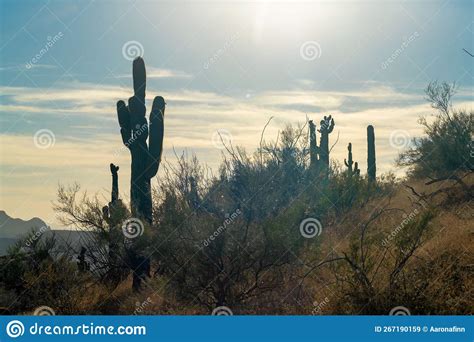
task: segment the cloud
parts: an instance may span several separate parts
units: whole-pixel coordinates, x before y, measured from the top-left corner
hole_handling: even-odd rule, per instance
[[[27,67],[26,68],[26,64],[21,64],[19,65],[10,65],[0,66],[0,71],[16,71],[34,69],[55,69],[59,67],[55,65],[45,64],[31,64]]]
[[[2,179],[10,180],[2,183],[2,192],[8,195],[0,197],[0,207],[17,216],[24,216],[25,210],[37,214],[51,215],[50,203],[55,197],[58,182],[67,183],[78,182],[91,193],[98,193],[106,201],[110,192],[110,175],[107,168],[108,163],[113,162],[122,166],[120,173],[120,191],[123,199],[127,200],[129,191],[130,159],[128,151],[123,147],[115,114],[115,101],[130,97],[130,89],[116,85],[100,85],[76,82],[47,89],[28,87],[0,87],[3,132],[0,136],[0,150],[2,157]],[[264,91],[247,98],[240,96],[228,96],[215,93],[188,89],[166,92],[150,88],[146,93],[163,95],[168,103],[165,118],[164,160],[175,163],[174,150],[179,154],[185,149],[196,156],[216,171],[223,153],[213,145],[212,137],[217,129],[226,129],[231,133],[233,146],[242,146],[251,153],[258,147],[262,129],[269,118],[275,117],[266,129],[264,140],[273,141],[287,123],[304,123],[308,117],[318,122],[323,114],[330,113],[335,118],[336,126],[330,137],[331,146],[340,137],[331,154],[331,158],[340,162],[346,157],[348,143],[352,142],[354,160],[358,161],[363,174],[366,169],[366,127],[369,123],[375,126],[378,173],[394,170],[394,161],[400,150],[390,144],[390,135],[396,130],[404,130],[411,139],[423,134],[417,120],[419,116],[433,112],[423,95],[400,92],[390,87],[372,85],[368,88],[352,91],[327,91],[292,89],[285,91]],[[48,149],[36,149],[33,140],[34,133],[41,128],[51,129],[55,136],[55,145]],[[472,110],[474,102],[470,98],[456,103],[458,107]],[[15,124],[19,113],[26,124]],[[67,120],[58,120],[64,113],[69,115]],[[5,131],[10,125],[16,131]]]
[[[192,75],[185,72],[176,70],[151,67],[147,67],[146,69],[147,73],[147,78],[181,78],[188,79],[193,77]],[[128,74],[121,74],[117,76],[114,77],[118,78],[132,78],[132,74],[130,73]]]

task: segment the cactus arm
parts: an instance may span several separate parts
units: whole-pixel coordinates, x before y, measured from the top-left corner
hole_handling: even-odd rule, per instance
[[[333,130],[335,125],[333,117],[332,119],[331,116],[329,116],[330,122],[328,129],[328,135],[330,132],[331,134]]]
[[[344,157],[344,162],[345,166],[349,168],[349,164],[347,162],[345,158]]]
[[[145,102],[146,82],[146,71],[145,64],[143,58],[139,57],[133,61],[133,79],[134,95],[144,106]]]
[[[140,141],[137,145],[141,145],[145,144],[148,136],[148,124],[145,115],[146,111],[145,102],[146,74],[144,62],[142,58],[136,58],[133,63],[133,75],[134,95],[129,100],[130,124],[132,131],[132,137],[134,141]]]
[[[149,163],[147,173],[150,179],[155,176],[159,168],[163,148],[164,128],[164,122],[165,102],[162,96],[155,97],[150,115],[149,136],[150,136],[149,143],[149,151],[148,155],[149,159]]]
[[[124,102],[125,101],[118,101],[117,104],[117,114],[120,127],[121,136],[123,142],[126,147],[129,147],[131,140],[130,114],[128,108]]]
[[[110,168],[112,176],[112,183],[111,200],[112,206],[118,199],[118,192],[119,194],[118,185],[118,174],[119,166],[115,166],[115,165],[111,163],[110,166]]]

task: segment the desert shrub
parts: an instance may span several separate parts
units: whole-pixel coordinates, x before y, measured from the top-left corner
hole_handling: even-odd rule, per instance
[[[78,306],[85,295],[82,286],[89,280],[86,275],[78,271],[77,266],[71,255],[56,252],[54,235],[48,238],[43,237],[32,239],[33,235],[29,235],[19,240],[9,251],[8,255],[1,260],[0,267],[0,282],[3,289],[14,295],[14,297],[4,298],[0,306],[6,306],[11,308],[13,312],[31,312],[37,307],[47,305],[58,313],[70,314],[78,311]]]
[[[384,234],[382,227],[386,222],[387,216],[392,216],[399,211],[384,207],[373,212],[364,220],[359,221],[357,228],[351,237],[349,246],[339,253],[339,260],[331,265],[336,281],[337,294],[333,300],[332,306],[335,313],[352,314],[388,314],[391,308],[399,305],[403,305],[411,308],[419,313],[423,313],[425,309],[416,305],[421,299],[417,289],[406,285],[414,279],[407,276],[412,273],[412,262],[418,250],[427,238],[429,233],[430,223],[434,217],[434,213],[429,209],[422,211],[406,223],[402,229],[396,231],[394,238],[388,243],[382,243]],[[401,222],[404,218],[398,217]]]
[[[474,157],[472,139],[474,132],[474,114],[465,110],[455,110],[452,106],[452,97],[455,92],[455,86],[445,83],[439,84],[433,81],[426,89],[427,98],[436,112],[432,121],[424,117],[420,119],[420,123],[424,128],[425,137],[413,139],[413,146],[399,156],[398,165],[409,166],[411,172],[414,176],[436,178],[451,176],[457,172],[474,171]]]
[[[294,256],[286,252],[290,249],[296,252],[301,241],[301,237],[293,222],[301,221],[303,208],[287,210],[283,215],[268,215],[274,208],[258,213],[255,201],[243,187],[238,195],[233,190],[236,182],[242,182],[243,177],[250,177],[256,181],[259,176],[254,169],[255,165],[241,158],[236,169],[222,169],[219,178],[210,180],[208,188],[200,187],[200,193],[194,195],[191,183],[204,184],[198,163],[181,160],[173,176],[162,182],[161,188],[162,200],[157,209],[157,240],[155,244],[160,270],[169,277],[168,289],[171,295],[188,306],[197,304],[210,308],[222,305],[236,307],[259,295],[275,290],[281,284],[283,268],[294,260]],[[188,187],[178,186],[188,183]]]

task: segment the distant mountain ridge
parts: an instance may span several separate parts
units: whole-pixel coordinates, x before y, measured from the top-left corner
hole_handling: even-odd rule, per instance
[[[78,253],[81,247],[89,237],[87,235],[92,233],[90,233],[74,230],[56,230],[47,225],[44,221],[37,217],[35,217],[29,220],[25,220],[10,217],[5,211],[0,210],[0,255],[4,255],[7,253],[8,247],[16,243],[19,239],[32,231],[40,231],[42,237],[46,238],[54,235],[56,238],[56,246],[60,249],[72,249],[74,253]]]
[[[0,238],[15,239],[32,231],[33,230],[52,230],[44,221],[37,217],[33,217],[32,219],[26,221],[19,218],[13,218],[8,215],[4,210],[0,210]]]

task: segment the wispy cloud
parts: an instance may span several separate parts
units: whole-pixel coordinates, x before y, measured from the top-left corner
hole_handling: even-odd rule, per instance
[[[8,65],[0,66],[0,71],[18,71],[22,70],[41,69],[57,69],[58,67],[59,66],[48,64],[31,64],[27,69],[26,64],[21,64],[17,65]]]
[[[147,67],[147,78],[181,78],[188,79],[193,77],[192,75],[187,73],[183,71],[169,69],[165,69],[152,67]],[[130,73],[128,74],[122,74],[115,76],[118,78],[131,78],[132,76]]]
[[[323,91],[292,89],[285,91],[265,91],[248,98],[240,96],[227,96],[211,92],[184,89],[171,92],[161,92],[155,89],[149,89],[148,94],[159,94],[165,97],[167,104],[164,149],[164,158],[174,162],[174,150],[194,152],[199,159],[216,169],[220,161],[222,151],[215,148],[211,138],[217,129],[226,129],[232,134],[234,146],[239,145],[252,152],[257,147],[262,129],[270,116],[275,117],[266,130],[264,140],[269,141],[275,139],[279,131],[288,123],[304,123],[307,118],[314,119],[317,123],[324,114],[333,114],[337,125],[330,137],[331,145],[339,134],[339,141],[331,153],[331,159],[342,161],[346,156],[346,146],[350,141],[353,145],[354,160],[358,161],[362,171],[366,170],[366,127],[369,123],[375,126],[378,171],[383,172],[393,170],[394,162],[400,150],[390,145],[390,136],[394,130],[403,130],[411,138],[423,135],[422,129],[417,122],[418,116],[434,112],[421,94],[404,93],[390,87],[373,85],[367,88],[354,91]],[[47,89],[28,87],[0,87],[2,119],[3,127],[0,137],[2,160],[2,191],[12,194],[6,202],[0,202],[0,207],[9,209],[21,206],[25,197],[33,196],[34,200],[28,203],[28,208],[34,212],[44,212],[55,195],[57,182],[70,183],[77,181],[90,191],[107,194],[110,181],[106,165],[111,162],[126,166],[131,161],[127,150],[123,148],[115,118],[115,102],[119,99],[127,99],[131,92],[128,88],[112,85],[98,87],[93,84],[76,82]],[[33,140],[34,133],[41,128],[50,129],[55,135],[55,146],[43,151],[34,147]],[[457,107],[473,110],[474,102],[469,97],[462,101],[455,101]],[[126,200],[129,187],[129,183],[121,180],[121,191]],[[125,166],[121,171],[121,179],[128,179],[129,171]],[[18,116],[23,118],[19,125],[11,124]],[[66,121],[59,120],[63,114],[69,114]]]

